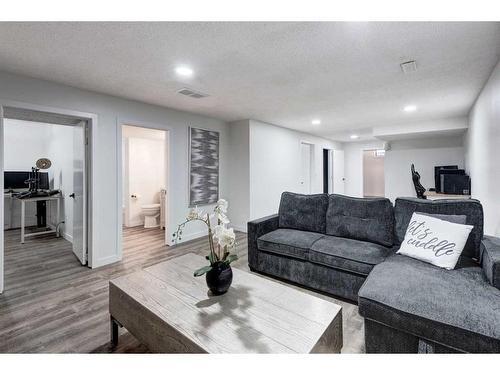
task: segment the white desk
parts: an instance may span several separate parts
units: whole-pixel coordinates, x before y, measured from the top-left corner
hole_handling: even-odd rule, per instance
[[[57,228],[60,221],[60,202],[61,198],[60,194],[56,194],[58,195],[38,197],[28,198],[21,199],[16,197],[21,203],[21,241],[22,245],[25,242],[25,238],[50,233],[55,233],[57,238],[59,235]],[[51,228],[49,222],[51,221],[47,219],[47,225],[46,229],[49,230],[25,234],[25,220],[26,202],[37,202],[39,201],[45,201],[49,202],[56,201],[56,223],[54,229]],[[48,204],[46,208],[50,208],[50,204]]]
[[[423,193],[425,197],[430,200],[451,199],[461,200],[466,199],[471,199],[471,195],[456,195],[440,193],[437,193],[433,191],[427,191]]]

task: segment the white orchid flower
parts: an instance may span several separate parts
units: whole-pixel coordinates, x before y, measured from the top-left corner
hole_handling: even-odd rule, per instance
[[[228,202],[223,199],[219,199],[214,208],[215,217],[218,223],[227,225],[230,222],[227,216]]]
[[[194,220],[202,218],[203,214],[203,212],[197,208],[199,207],[197,206],[196,206],[190,210],[187,216],[187,220]]]
[[[226,247],[230,248],[234,246],[236,237],[233,228],[227,228],[223,225],[218,225],[214,227],[214,231],[213,237],[222,248]]]
[[[222,213],[227,213],[228,205],[228,204],[227,200],[223,199],[219,199],[217,202],[214,210],[217,212],[218,211]]]
[[[219,223],[227,225],[230,222],[228,217],[223,213],[216,213],[216,217]]]

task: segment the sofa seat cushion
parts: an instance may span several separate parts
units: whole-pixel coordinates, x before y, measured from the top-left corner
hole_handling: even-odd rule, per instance
[[[258,248],[259,250],[283,255],[300,259],[307,260],[310,247],[317,241],[323,237],[323,235],[318,233],[303,231],[292,229],[277,229],[262,236],[257,239]]]
[[[483,275],[480,267],[476,266],[459,268],[454,270],[445,270],[417,260],[400,255],[393,255],[372,270],[359,292],[359,313],[367,318],[427,340],[433,341],[458,350],[468,352],[500,352],[500,291],[489,284]]]
[[[393,253],[392,249],[374,243],[326,235],[322,238],[318,240],[312,245],[309,255],[309,260],[313,263],[321,264],[331,267],[365,275],[369,273],[375,265],[383,261]]]

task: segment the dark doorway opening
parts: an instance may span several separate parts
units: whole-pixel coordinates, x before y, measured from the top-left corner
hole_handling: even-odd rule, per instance
[[[331,167],[329,164],[330,164],[329,151],[331,151],[327,149],[323,149],[323,192],[327,194],[329,193],[329,179],[330,181],[329,175],[329,171]]]

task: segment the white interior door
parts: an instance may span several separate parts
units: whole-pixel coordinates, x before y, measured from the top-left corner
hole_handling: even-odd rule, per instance
[[[336,194],[344,194],[345,190],[345,186],[344,163],[344,150],[334,150],[333,155],[333,192]]]
[[[86,228],[86,184],[85,145],[86,141],[85,132],[85,121],[73,127],[73,192],[70,197],[73,199],[73,251],[76,256],[83,265],[87,263]]]
[[[300,187],[302,194],[311,194],[311,145],[306,143],[301,143],[300,156],[301,154],[301,168]]]
[[[4,186],[4,165],[3,167],[4,159],[4,142],[3,119],[3,106],[0,106],[0,187],[3,192]],[[0,215],[0,293],[2,293],[4,289],[4,229],[3,216],[5,215]],[[4,206],[5,202],[5,198],[0,201],[0,208],[1,212],[5,212]]]

